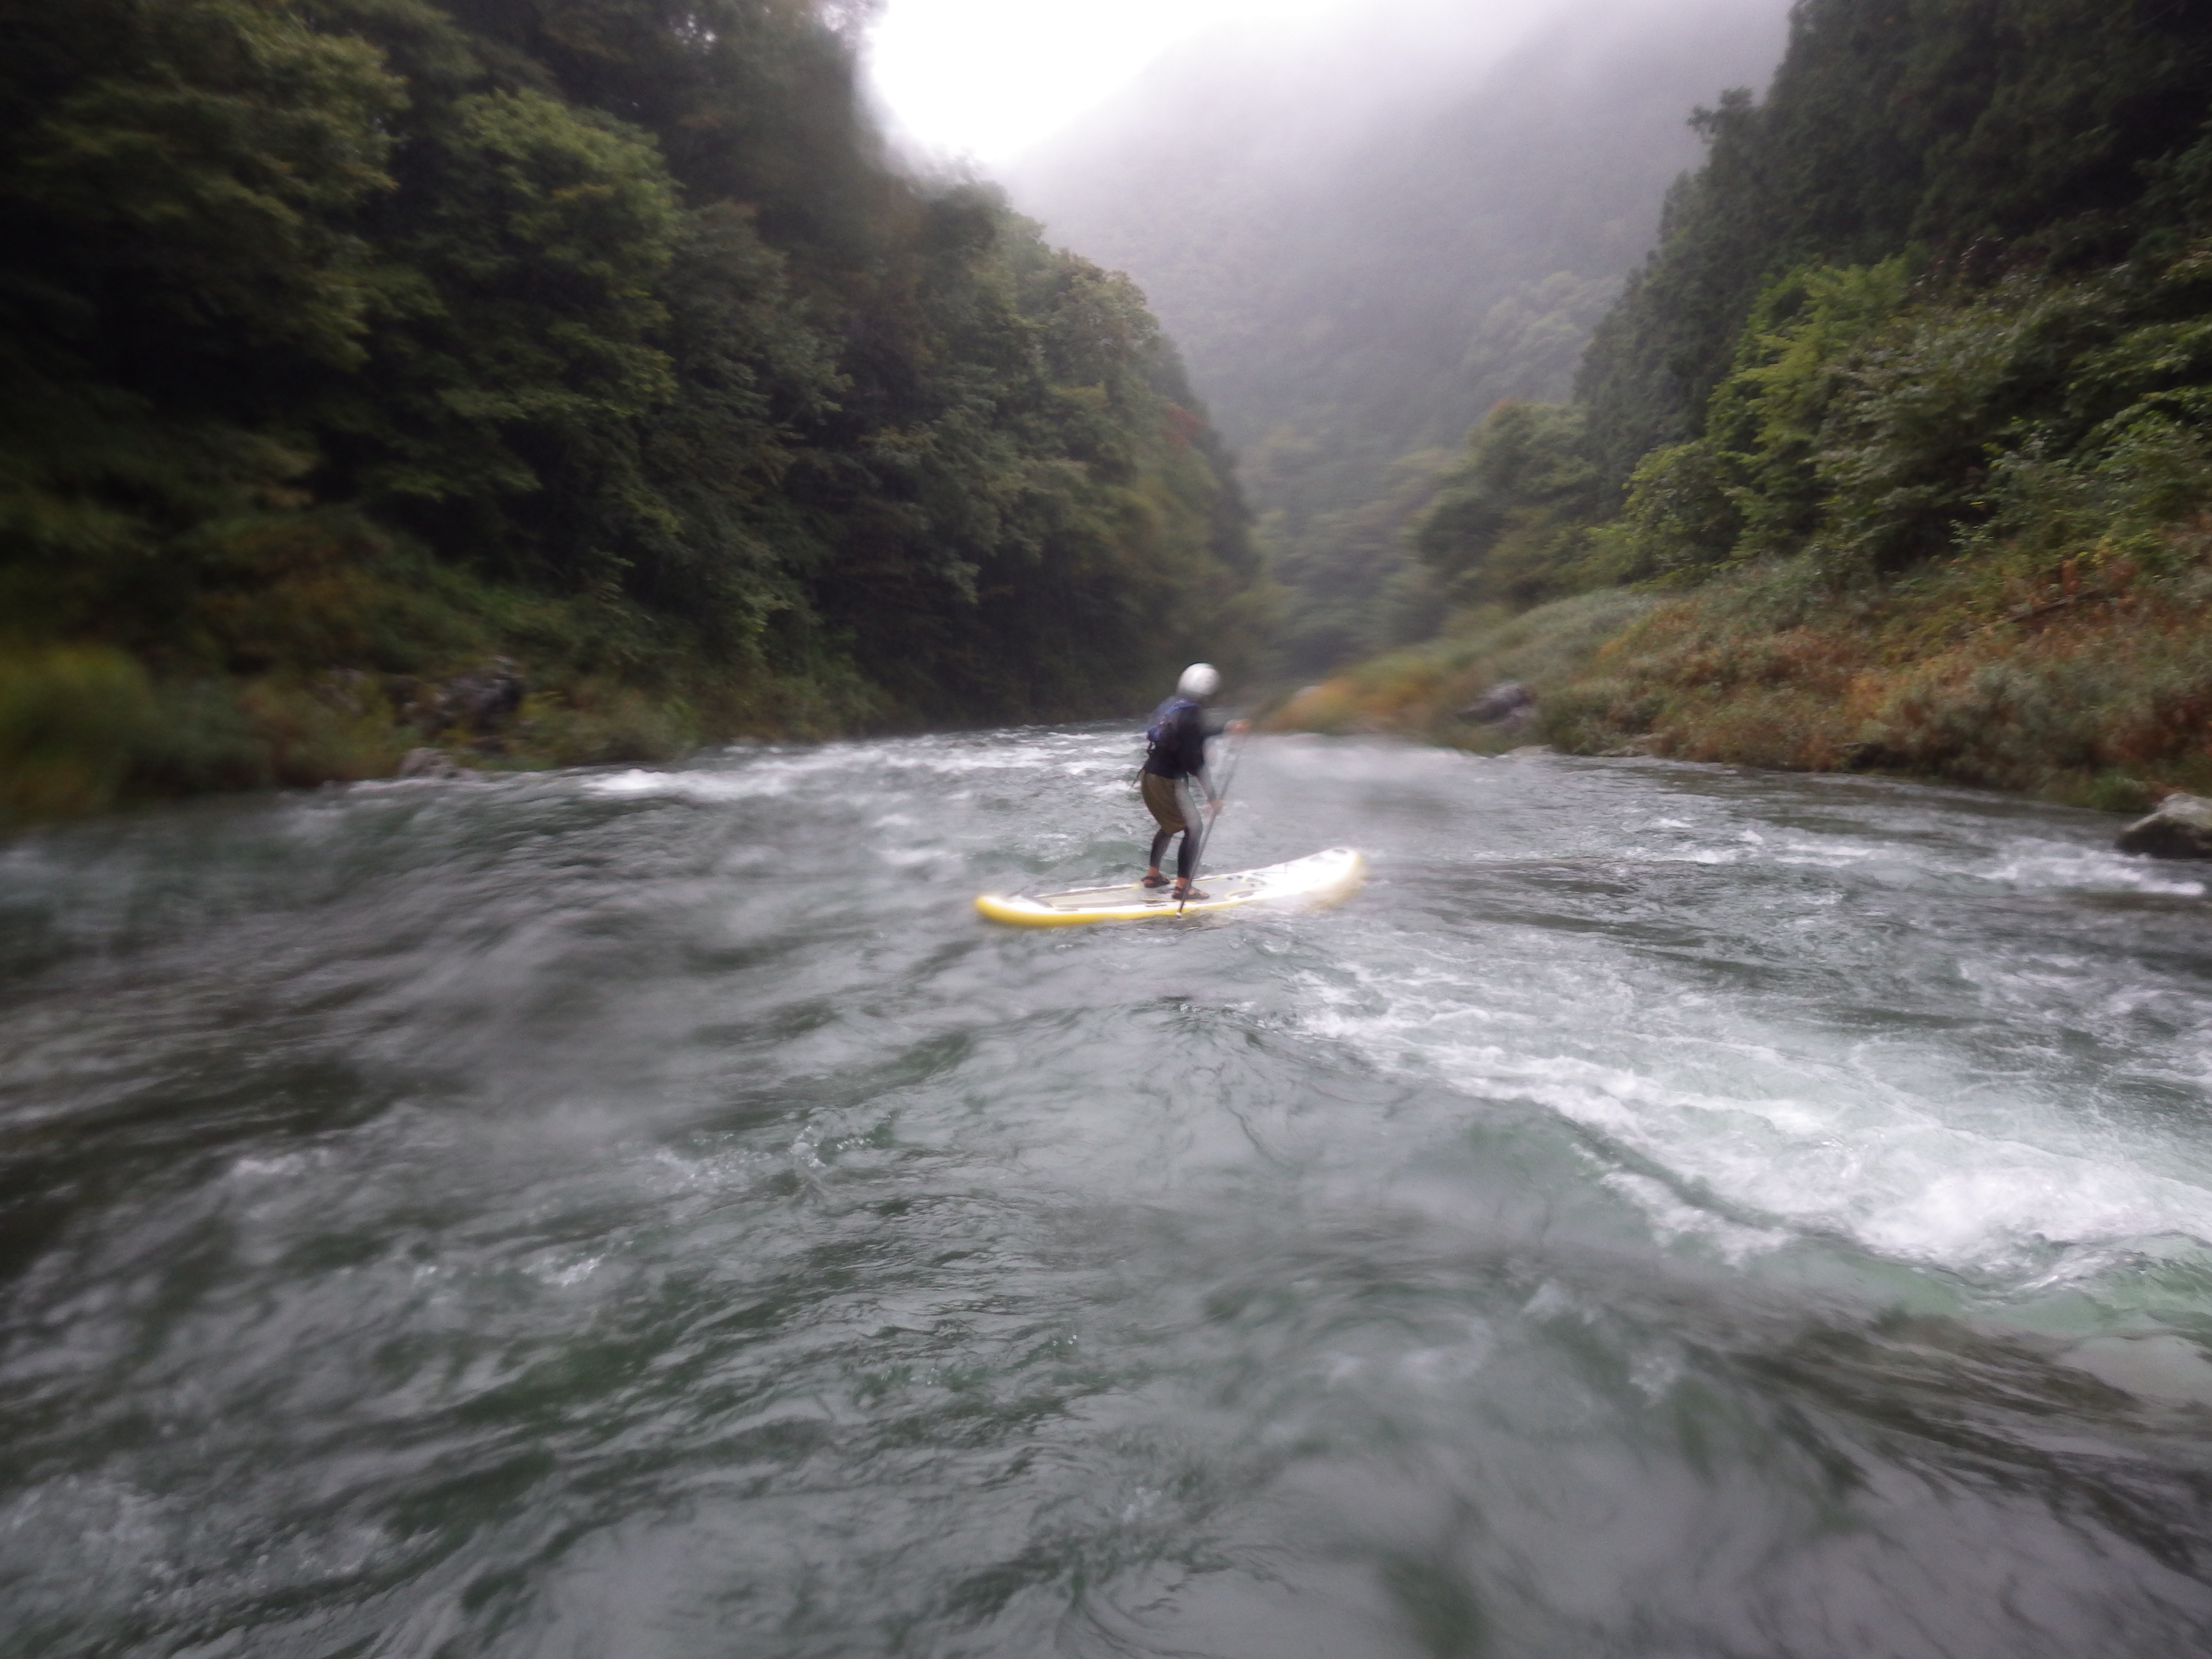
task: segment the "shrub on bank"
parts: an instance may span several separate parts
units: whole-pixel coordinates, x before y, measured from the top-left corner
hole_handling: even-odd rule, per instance
[[[1535,739],[1582,755],[1626,752],[1801,770],[1875,770],[1995,787],[2105,810],[2136,811],[2168,792],[2212,793],[2212,520],[2196,520],[2163,534],[2154,557],[2142,560],[2109,544],[2063,558],[2024,543],[1923,567],[1905,580],[1839,580],[1814,556],[1750,564],[1675,595],[1617,592],[1585,595],[1511,617],[1472,619],[1450,635],[1368,663],[1291,700],[1273,719],[1279,729],[1395,732],[1489,750]],[[1485,686],[1510,678],[1539,693],[1534,724],[1524,729],[1473,725],[1460,714]]]
[[[1437,639],[1388,654],[1294,696],[1269,718],[1272,730],[1390,732],[1446,740],[1473,750],[1494,750],[1531,740],[1516,727],[1492,726],[1468,720],[1464,711],[1485,689],[1503,681],[1520,681],[1545,700],[1581,672],[1598,649],[1656,602],[1646,593],[1611,588],[1554,602],[1515,615],[1497,605],[1465,613]]]
[[[1538,726],[1547,742],[1585,753],[1634,744],[1650,753],[1798,769],[1881,769],[1997,787],[2110,810],[2133,810],[2169,790],[2203,790],[2212,776],[2212,568],[2177,535],[2158,574],[2129,560],[2043,562],[2026,551],[1935,566],[1905,586],[1832,591],[1826,614],[1805,609],[1808,565],[1753,568],[1659,607],[1609,642],[1546,702]]]
[[[0,817],[40,817],[97,810],[116,799],[156,725],[155,703],[144,669],[122,652],[100,647],[52,647],[0,656]]]

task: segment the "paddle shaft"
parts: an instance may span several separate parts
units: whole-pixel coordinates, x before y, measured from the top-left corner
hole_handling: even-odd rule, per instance
[[[1249,735],[1249,731],[1238,734],[1231,746],[1228,761],[1219,787],[1212,791],[1207,811],[1202,817],[1202,827],[1194,827],[1187,832],[1195,836],[1196,843],[1188,888],[1195,888],[1203,860],[1211,840],[1212,828],[1224,804],[1241,757],[1243,747]],[[1179,915],[1188,902],[1187,899],[1177,907]]]

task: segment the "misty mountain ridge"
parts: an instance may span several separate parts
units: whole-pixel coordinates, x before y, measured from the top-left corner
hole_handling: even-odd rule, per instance
[[[1398,529],[1472,424],[1501,398],[1564,396],[1590,331],[1650,241],[1668,186],[1701,153],[1686,118],[1730,85],[1763,81],[1781,52],[1787,13],[1780,0],[1715,0],[1662,9],[1625,0],[1470,11],[1404,0],[1265,38],[1225,33],[1190,43],[1117,100],[1009,171],[1016,204],[1044,222],[1049,239],[1134,277],[1180,349],[1225,439],[1243,452],[1241,473],[1288,591],[1287,665],[1302,673],[1382,641],[1394,629],[1382,590],[1406,566]]]
[[[1477,749],[1539,740],[1569,751],[1913,775],[2132,812],[2174,793],[2212,791],[2212,7],[2081,0],[1798,0],[1786,55],[1762,97],[1733,93],[1700,116],[1706,162],[1670,193],[1656,243],[1591,337],[1569,403],[1510,402],[1486,416],[1410,530],[1437,633],[1297,697],[1280,717],[1293,726],[1427,731]],[[1486,690],[1510,679],[1534,699],[1510,730],[1485,719]]]

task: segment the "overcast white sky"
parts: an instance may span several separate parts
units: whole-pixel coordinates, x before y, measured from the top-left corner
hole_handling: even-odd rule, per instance
[[[1109,96],[1172,45],[1217,25],[1242,22],[1265,28],[1358,3],[1359,0],[888,0],[872,29],[868,53],[877,94],[903,135],[942,158],[969,157],[988,168],[1001,165]]]

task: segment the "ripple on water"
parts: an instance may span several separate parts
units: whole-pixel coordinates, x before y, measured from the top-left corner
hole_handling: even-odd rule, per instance
[[[2172,1655],[2212,1645],[2202,1414],[2212,1407],[2212,1090],[2202,881],[2110,853],[2105,819],[1966,793],[1640,762],[1494,761],[1379,743],[1262,740],[1246,755],[1218,854],[1239,865],[1358,844],[1376,878],[1346,908],[1097,932],[993,932],[967,910],[975,890],[1127,872],[1147,839],[1127,732],[1039,728],[831,745],[744,747],[690,764],[221,802],[26,836],[0,848],[0,1654],[1418,1654]]]

